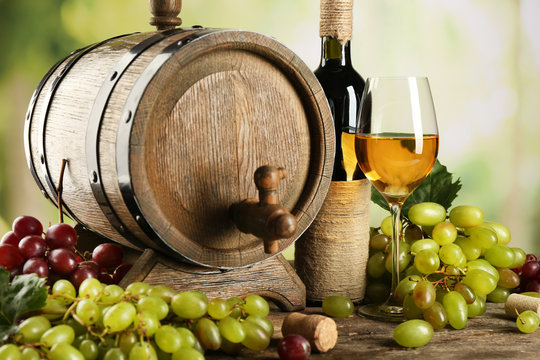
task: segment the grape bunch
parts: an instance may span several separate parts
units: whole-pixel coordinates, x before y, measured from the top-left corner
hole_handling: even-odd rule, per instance
[[[39,220],[31,216],[19,216],[12,222],[12,230],[7,232],[0,241],[0,266],[10,272],[11,279],[16,275],[34,273],[41,277],[47,277],[52,285],[57,279],[69,279],[76,288],[87,278],[97,278],[101,281],[108,284],[118,283],[132,265],[122,264],[123,256],[123,251],[121,247],[115,244],[107,243],[101,244],[94,249],[90,260],[83,260],[84,256],[77,251],[77,234],[74,228],[68,224],[58,223],[51,226],[43,234],[43,227]]]
[[[486,311],[486,301],[503,303],[514,289],[520,289],[520,276],[513,269],[525,267],[527,256],[522,249],[508,246],[511,237],[508,229],[502,224],[485,221],[482,210],[474,206],[456,206],[448,213],[442,205],[431,202],[424,202],[412,206],[402,221],[402,236],[398,245],[399,254],[398,259],[401,278],[393,294],[395,300],[402,305],[405,318],[414,321],[401,324],[395,329],[394,338],[404,346],[420,346],[430,341],[433,331],[449,325],[455,329],[465,328],[468,319],[481,315]],[[380,228],[372,229],[370,240],[370,255],[367,266],[368,280],[366,295],[372,302],[382,302],[390,295],[392,262],[391,257],[391,220],[388,216],[381,223]]]
[[[124,289],[114,284],[104,284],[93,278],[83,280],[77,292],[70,281],[62,279],[55,282],[45,305],[38,314],[27,318],[20,324],[18,333],[13,336],[10,343],[0,347],[0,356],[9,351],[21,353],[23,359],[46,358],[56,360],[70,359],[79,360],[105,359],[156,360],[204,359],[205,350],[221,350],[228,354],[236,354],[244,347],[257,351],[267,348],[274,331],[272,322],[267,318],[270,305],[259,295],[249,295],[242,299],[237,297],[208,299],[205,293],[198,291],[175,292],[172,288],[165,286],[153,286],[140,282],[134,282]]]
[[[520,288],[520,292],[533,292],[540,293],[540,263],[537,256],[533,254],[527,254],[525,263],[523,265],[516,268],[512,269],[515,273],[519,275],[521,283]]]

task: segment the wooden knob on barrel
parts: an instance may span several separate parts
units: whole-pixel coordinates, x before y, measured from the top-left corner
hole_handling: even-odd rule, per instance
[[[154,15],[149,21],[150,25],[156,26],[158,31],[163,30],[169,30],[181,25],[182,22],[178,15],[180,13],[181,9],[182,0],[149,0],[149,5],[151,13]]]
[[[254,178],[255,184],[259,192],[259,202],[255,199],[246,199],[238,203],[231,205],[231,212],[233,220],[239,230],[245,233],[252,234],[262,239],[264,243],[264,251],[271,254],[279,252],[279,240],[289,238],[295,233],[297,225],[296,217],[282,206],[278,204],[277,189],[280,180],[286,177],[286,170],[283,168],[278,168],[266,165],[259,168],[255,171]]]

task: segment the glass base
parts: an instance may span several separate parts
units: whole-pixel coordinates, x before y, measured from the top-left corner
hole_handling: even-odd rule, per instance
[[[386,304],[370,304],[368,305],[364,305],[359,307],[357,311],[358,314],[370,318],[377,320],[391,322],[400,322],[404,321],[403,309],[401,306]]]

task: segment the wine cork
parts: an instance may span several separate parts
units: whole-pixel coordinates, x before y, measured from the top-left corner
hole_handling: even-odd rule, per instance
[[[352,12],[353,6],[353,0],[321,0],[320,7],[320,36],[324,38],[324,36],[337,38],[341,42],[343,43],[350,40],[352,36],[352,26],[353,16]]]
[[[300,335],[308,340],[312,348],[322,353],[326,352],[334,348],[337,342],[338,335],[337,326],[334,320],[326,316],[314,314],[313,316],[295,312],[288,315],[284,320],[281,329],[283,336],[294,334]]]
[[[527,310],[531,310],[536,312],[540,317],[540,298],[525,295],[517,294],[511,294],[507,299],[505,306],[505,310],[506,314],[514,318],[517,318],[516,310],[520,313]]]

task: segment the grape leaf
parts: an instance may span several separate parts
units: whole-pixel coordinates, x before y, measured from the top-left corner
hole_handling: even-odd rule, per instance
[[[48,294],[47,289],[44,285],[46,280],[34,274],[29,274],[16,276],[10,283],[9,278],[9,272],[0,268],[0,341],[5,341],[11,333],[17,332],[17,321],[21,315],[27,312],[38,310],[45,305]]]
[[[462,186],[460,178],[455,181],[452,180],[453,174],[447,171],[447,168],[437,160],[431,172],[428,176],[409,197],[405,202],[402,208],[402,216],[407,217],[409,209],[415,204],[423,202],[433,202],[441,204],[447,210],[451,207],[452,203]],[[384,209],[389,210],[388,204],[382,195],[372,186],[371,201],[380,206]]]

